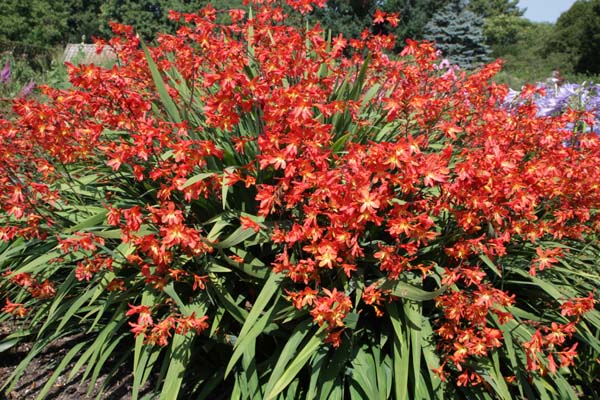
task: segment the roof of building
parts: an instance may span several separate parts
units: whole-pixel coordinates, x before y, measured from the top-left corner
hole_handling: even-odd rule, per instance
[[[97,46],[94,44],[67,44],[63,56],[63,61],[72,63],[95,64],[113,63],[117,57],[113,49],[107,46],[103,48],[101,53],[97,53]]]

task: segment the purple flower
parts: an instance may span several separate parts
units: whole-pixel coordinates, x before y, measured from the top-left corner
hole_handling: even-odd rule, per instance
[[[537,107],[537,116],[539,117],[560,115],[569,109],[584,110],[591,112],[595,115],[595,121],[590,125],[579,123],[569,123],[564,126],[565,130],[578,134],[582,134],[590,132],[595,132],[600,135],[598,128],[600,127],[600,85],[593,85],[588,83],[578,84],[569,83],[562,80],[550,80],[544,83],[539,83],[537,87],[544,90],[544,95],[538,95],[534,97],[533,101]],[[504,106],[510,110],[524,102],[519,96],[519,92],[515,92],[511,88],[504,99]],[[564,146],[577,146],[579,142],[575,141],[565,141]]]
[[[27,96],[31,94],[35,86],[35,83],[33,79],[31,79],[20,91],[18,97],[22,98]]]
[[[450,68],[450,61],[447,59],[443,59],[437,67],[437,68],[442,69],[446,69]]]
[[[11,72],[10,68],[10,64],[9,60],[7,60],[4,67],[0,72],[0,83],[8,83],[10,80]]]

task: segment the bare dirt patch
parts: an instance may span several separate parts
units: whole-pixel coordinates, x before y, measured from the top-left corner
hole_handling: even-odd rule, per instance
[[[15,400],[36,399],[60,362],[67,352],[83,338],[82,334],[65,337],[53,342],[41,353],[30,362],[12,391],[8,393],[0,392],[0,400]],[[89,379],[81,383],[84,368],[70,381],[66,381],[74,362],[58,378],[44,399],[53,400],[94,399],[98,396],[100,389],[107,378],[109,371],[115,367],[115,360],[109,360],[101,372],[89,397],[87,397],[89,386]],[[100,398],[105,400],[130,399],[132,390],[133,378],[131,371],[131,365],[123,364],[117,370],[113,378],[109,381]],[[19,364],[26,356],[31,348],[32,344],[26,342],[0,353],[0,386],[4,384]],[[7,324],[0,324],[0,340],[11,332],[11,326]],[[148,384],[142,392],[148,392],[152,388]]]

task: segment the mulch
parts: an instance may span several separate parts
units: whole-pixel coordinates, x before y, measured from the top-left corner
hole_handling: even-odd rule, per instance
[[[8,393],[0,392],[0,400],[15,400],[36,399],[42,389],[53,373],[55,368],[67,353],[84,336],[80,334],[59,339],[53,342],[40,354],[32,360],[12,391]],[[57,379],[49,393],[43,399],[53,400],[95,399],[102,384],[105,380],[108,372],[112,366],[109,359],[97,380],[93,391],[90,397],[86,396],[90,380],[81,381],[85,366],[71,381],[67,381],[67,377],[71,372],[71,368],[66,368],[64,373]],[[105,400],[130,399],[133,381],[131,365],[123,364],[104,391],[100,398]],[[19,363],[25,358],[33,343],[21,343],[1,353],[0,354],[0,387],[6,382]],[[11,332],[10,324],[0,322],[0,340]],[[143,388],[142,393],[148,392],[151,388],[149,384]],[[72,367],[77,359],[76,357],[71,366]]]

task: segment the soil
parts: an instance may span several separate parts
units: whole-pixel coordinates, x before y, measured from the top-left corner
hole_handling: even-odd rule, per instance
[[[54,371],[54,367],[58,364],[66,353],[81,339],[82,335],[73,335],[52,342],[49,346],[30,363],[12,391],[8,393],[0,392],[0,400],[35,400]],[[88,389],[89,381],[80,382],[85,368],[70,381],[66,380],[71,371],[70,367],[66,368],[64,373],[57,379],[49,393],[43,399],[53,400],[95,399],[102,384],[106,379],[108,372],[112,366],[109,360],[97,380],[93,392],[90,397],[86,396]],[[117,372],[99,399],[110,400],[130,399],[133,380],[133,376],[131,372],[131,366],[124,364]],[[17,366],[26,355],[31,347],[32,343],[22,343],[0,354],[0,387],[4,384]],[[10,333],[10,327],[6,324],[0,324],[0,340]],[[140,397],[151,389],[148,384],[141,393]]]

